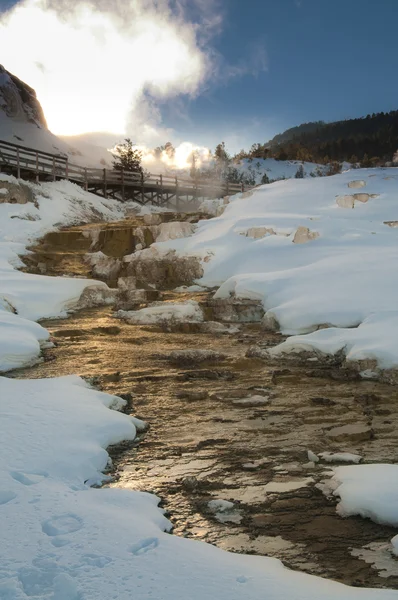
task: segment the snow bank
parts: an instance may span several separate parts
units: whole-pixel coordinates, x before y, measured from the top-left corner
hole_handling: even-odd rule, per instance
[[[54,278],[20,272],[15,269],[24,265],[20,257],[27,252],[26,247],[47,232],[60,226],[95,220],[113,220],[124,217],[124,208],[118,202],[102,199],[86,192],[77,186],[65,181],[36,185],[20,181],[0,173],[0,186],[2,181],[16,190],[18,196],[27,201],[23,204],[0,203],[0,372],[32,363],[40,352],[40,343],[48,339],[48,333],[40,326],[31,322],[43,318],[65,316],[67,311],[77,304],[84,290],[98,291],[101,296],[108,288],[104,283],[74,278],[58,278],[54,286]]]
[[[380,169],[353,170],[331,177],[281,181],[232,197],[220,217],[199,223],[197,231],[192,237],[155,245],[160,248],[172,248],[185,255],[208,256],[203,262],[204,276],[198,282],[209,287],[221,285],[215,296],[219,298],[230,297],[261,299],[266,310],[265,325],[277,324],[284,334],[299,334],[276,349],[274,354],[309,349],[329,354],[344,351],[350,361],[373,359],[382,369],[398,367],[398,346],[394,343],[398,333],[398,311],[396,305],[398,289],[398,261],[396,200],[398,189],[398,168]],[[351,197],[349,209],[337,201],[343,197]],[[324,325],[335,328],[315,331]]]
[[[170,600],[189,596],[190,600],[201,600],[205,597],[221,600],[241,600],[242,596],[272,600],[336,600],[397,600],[397,591],[350,588],[334,582],[287,570],[277,559],[228,553],[205,543],[188,540],[164,533],[171,528],[158,506],[158,499],[150,494],[112,488],[94,489],[87,486],[104,478],[101,472],[108,462],[105,446],[135,436],[135,427],[129,416],[108,410],[109,406],[121,407],[123,400],[89,389],[78,376],[54,379],[24,381],[0,378],[0,435],[2,442],[0,465],[0,508],[2,523],[0,597],[9,600],[25,600],[32,597],[44,600],[101,600],[113,598],[120,600],[155,598]]]
[[[344,517],[356,515],[371,519],[377,523],[398,526],[398,465],[386,464],[365,464],[367,465],[344,466],[335,468],[333,477],[326,485],[326,493],[332,491],[334,495],[339,497],[340,501],[337,507],[337,512]]]

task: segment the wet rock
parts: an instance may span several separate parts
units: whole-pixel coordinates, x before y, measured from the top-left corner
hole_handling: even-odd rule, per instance
[[[353,195],[354,200],[364,203],[368,202],[368,201],[371,197],[378,196],[376,195],[372,195],[365,193],[357,193]]]
[[[184,285],[191,285],[196,279],[200,279],[203,275],[203,269],[199,257],[178,256],[174,250],[160,252],[157,248],[152,247],[135,253],[124,258],[127,275],[135,277],[138,287],[144,287],[148,284],[153,284],[160,289],[173,289],[176,287]]]
[[[120,273],[122,266],[122,261],[117,258],[107,256],[101,251],[96,252],[85,255],[85,260],[91,267],[91,272],[94,277],[108,281],[116,281]]]
[[[336,201],[337,205],[342,208],[347,208],[351,209],[354,208],[355,202],[353,195],[345,195],[341,196],[337,196]]]
[[[181,391],[176,393],[176,397],[180,399],[183,399],[189,401],[199,401],[207,399],[209,395],[207,391]]]
[[[251,227],[245,233],[246,237],[249,237],[253,239],[260,239],[266,236],[267,235],[276,235],[276,233],[273,228],[265,227]]]
[[[100,286],[93,285],[85,288],[76,304],[72,303],[67,306],[67,310],[79,310],[85,308],[89,308],[103,306],[108,304],[112,304],[115,302],[116,294],[116,290],[113,290],[104,285]]]
[[[183,323],[193,323],[195,324],[203,322],[203,314],[198,303],[192,299],[188,301],[179,303],[163,302],[154,302],[149,306],[140,310],[134,311],[129,311],[119,310],[116,316],[123,319],[132,324],[137,324],[158,325],[167,327]]]
[[[329,439],[336,441],[344,441],[359,442],[368,440],[373,437],[373,433],[372,429],[369,425],[357,423],[353,423],[334,428],[328,431],[326,434]]]
[[[280,327],[279,323],[274,314],[272,311],[267,311],[267,312],[264,316],[261,322],[264,329],[268,331],[279,331]]]
[[[239,326],[235,325],[226,325],[222,323],[215,321],[207,321],[202,324],[200,330],[205,333],[218,334],[237,334],[240,330]]]
[[[235,378],[235,374],[232,372],[227,370],[223,371],[217,371],[205,369],[200,370],[193,370],[182,374],[181,378],[184,380],[198,379],[215,380],[225,379],[226,380],[231,380]]]
[[[196,490],[199,484],[198,479],[194,476],[188,476],[183,478],[182,483],[183,488],[188,491],[192,491]]]
[[[363,180],[354,180],[350,182],[349,181],[348,186],[350,188],[361,188],[366,186],[366,182]]]
[[[159,225],[162,221],[162,215],[158,213],[151,213],[149,214],[145,214],[143,217],[144,224],[150,226],[155,225]]]
[[[315,231],[310,231],[308,227],[299,226],[295,233],[294,237],[293,238],[293,243],[300,244],[306,243],[313,240],[317,239],[319,237],[319,233]]]
[[[232,404],[236,406],[248,407],[259,406],[264,406],[270,403],[270,399],[269,396],[253,395],[254,396],[249,396],[245,398],[241,398],[232,400]]]
[[[398,228],[398,221],[384,221],[383,223],[392,228]]]
[[[61,329],[53,332],[52,335],[54,337],[77,337],[84,336],[86,332],[82,329]]]
[[[19,204],[25,204],[29,202],[35,202],[34,196],[32,191],[30,187],[26,185],[17,183],[13,183],[6,181],[1,180],[0,185],[0,203]]]
[[[233,323],[246,322],[260,322],[264,315],[264,310],[260,300],[228,298],[214,298],[200,304],[204,311],[207,320]]]
[[[165,357],[168,361],[178,366],[181,366],[187,364],[196,364],[204,362],[220,362],[226,359],[228,357],[226,355],[212,350],[202,349],[190,349],[188,350],[176,350],[171,352],[167,355]]]
[[[314,397],[310,399],[311,404],[313,404],[319,406],[332,406],[337,405],[335,401],[328,398],[320,397]]]
[[[115,306],[115,310],[120,311],[130,311],[135,309],[142,304],[147,304],[147,303],[156,301],[159,297],[161,293],[157,290],[139,289],[119,289],[117,295]]]

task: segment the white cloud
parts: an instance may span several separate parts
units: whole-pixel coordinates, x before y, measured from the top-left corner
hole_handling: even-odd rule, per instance
[[[99,0],[94,4],[87,2],[65,2],[57,0],[24,0],[0,17],[0,54],[5,67],[36,89],[50,127],[55,133],[72,135],[90,131],[104,131],[124,133],[127,127],[134,135],[154,137],[161,120],[156,101],[180,95],[195,95],[209,74],[209,57],[198,41],[197,24],[185,17],[184,3],[180,3],[178,13],[172,11],[168,0],[117,0],[111,3]],[[216,27],[217,17],[210,9],[212,0],[194,0],[200,14],[205,13],[204,30],[209,31]]]

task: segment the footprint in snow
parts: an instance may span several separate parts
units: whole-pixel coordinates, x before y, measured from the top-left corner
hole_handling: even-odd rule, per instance
[[[83,520],[79,517],[73,514],[66,514],[62,515],[55,516],[47,520],[42,523],[42,531],[49,536],[54,536],[63,535],[75,532],[80,530],[83,526]]]
[[[12,491],[0,490],[0,505],[6,504],[7,503],[17,497],[17,495],[13,492]]]
[[[142,540],[136,544],[130,547],[130,552],[135,555],[139,556],[148,552],[158,547],[159,543],[158,538],[149,538]]]
[[[48,477],[48,473],[42,471],[32,472],[27,472],[29,473],[18,471],[13,471],[9,473],[13,478],[13,479],[22,484],[28,486],[36,484],[41,482],[44,478]]]

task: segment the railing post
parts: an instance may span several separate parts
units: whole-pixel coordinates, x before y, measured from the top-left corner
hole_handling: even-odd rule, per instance
[[[66,162],[65,169],[66,180],[69,180],[69,167],[68,158],[66,158]]]
[[[176,175],[175,177],[175,184],[176,206],[176,211],[179,212],[180,208],[179,196],[178,189],[178,179]]]
[[[53,181],[55,181],[55,156],[53,156],[52,165],[52,173]]]
[[[163,177],[161,173],[160,176],[160,199],[158,199],[158,206],[163,205]]]
[[[122,190],[122,200],[125,201],[125,189],[124,172],[124,168],[122,168],[121,171]]]
[[[229,182],[227,179],[226,184],[226,194],[228,197],[229,193]]]
[[[243,194],[244,191],[244,184],[242,181],[241,186],[241,190]]]
[[[141,171],[141,198],[142,204],[145,204],[144,185],[144,178],[143,171]]]
[[[39,183],[39,154],[36,150],[36,183]]]
[[[87,167],[85,167],[84,170],[84,187],[85,191],[88,191],[88,176]]]
[[[105,198],[107,198],[107,183],[106,168],[104,168],[103,171],[103,193]]]
[[[20,166],[20,155],[19,148],[17,148],[17,177],[19,180],[21,175]]]

